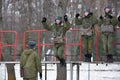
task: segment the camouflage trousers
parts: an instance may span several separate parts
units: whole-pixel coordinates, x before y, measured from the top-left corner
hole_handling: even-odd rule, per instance
[[[93,36],[83,35],[82,35],[82,53],[85,54],[92,54],[93,46],[93,39],[94,41]]]
[[[113,44],[112,46],[114,34],[110,32],[105,32],[100,34],[102,35],[101,36],[103,48],[103,53],[107,54],[105,55],[109,54],[113,54]]]
[[[36,77],[34,78],[23,78],[23,80],[38,80]]]
[[[64,58],[64,48],[65,44],[63,43],[55,43],[53,49],[54,47],[54,53],[55,57],[59,58],[61,58],[59,59]]]

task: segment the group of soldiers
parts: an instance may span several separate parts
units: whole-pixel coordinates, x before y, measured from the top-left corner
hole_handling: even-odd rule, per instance
[[[114,54],[112,42],[113,42],[113,38],[115,30],[116,25],[117,26],[120,26],[120,16],[116,17],[113,15],[112,11],[112,7],[109,5],[108,5],[104,7],[104,15],[101,15],[99,18],[99,19],[94,16],[93,12],[89,9],[85,9],[83,16],[81,16],[78,12],[75,16],[75,23],[78,28],[80,28],[80,33],[82,37],[82,46],[83,52],[82,52],[84,55],[84,61],[89,62],[91,62],[91,59],[93,51],[93,47],[95,32],[95,28],[97,28],[101,36],[101,38],[103,46],[103,53],[105,54],[106,58],[106,62],[113,62],[113,54]],[[53,37],[52,39],[54,43],[54,53],[57,59],[60,60],[61,65],[64,66],[65,64],[65,60],[63,55],[64,53],[65,40],[64,39],[66,32],[70,29],[71,24],[69,23],[67,15],[65,15],[63,19],[63,21],[61,16],[59,16],[55,19],[55,23],[52,25],[51,25],[47,23],[47,19],[48,18],[44,17],[43,16],[42,23],[45,29],[47,29],[47,30],[52,32],[53,33]]]
[[[109,62],[113,62],[113,52],[114,54],[113,48],[112,41],[113,43],[113,38],[115,30],[115,28],[117,25],[120,26],[120,16],[117,17],[113,16],[112,11],[112,10],[111,6],[107,5],[106,7],[105,5],[104,12],[105,14],[100,16],[99,19],[95,17],[93,13],[90,9],[86,9],[84,12],[83,16],[81,16],[78,12],[75,16],[75,23],[78,28],[80,28],[80,34],[82,37],[82,46],[84,57],[84,61],[89,62],[91,62],[91,59],[93,51],[93,46],[95,34],[95,28],[97,28],[101,36],[101,38],[103,46],[103,53],[104,53],[106,57],[106,61]],[[71,25],[69,21],[68,20],[68,16],[66,15],[64,15],[62,19],[62,16],[57,16],[55,19],[55,23],[51,25],[47,23],[47,18],[45,17],[43,17],[41,22],[42,22],[44,28],[52,32],[52,36],[51,40],[53,41],[54,45],[54,53],[55,57],[59,60],[62,67],[65,67],[66,65],[66,63],[64,57],[64,53],[65,41],[66,43],[64,36],[65,38],[66,33],[70,28],[71,30]],[[40,60],[36,53],[34,52],[34,48],[36,45],[37,44],[34,41],[28,42],[28,49],[23,52],[21,58],[20,65],[21,71],[24,67],[26,71],[24,74],[28,74],[28,75],[25,75],[24,80],[29,80],[31,79],[28,79],[26,78],[33,77],[31,80],[35,80],[36,80],[37,72],[37,71],[40,72],[40,78],[42,78],[42,70],[39,63]],[[33,73],[33,72],[35,73],[30,75],[29,76],[29,73]],[[32,62],[33,58],[35,60]],[[28,61],[29,59],[29,63]],[[30,65],[30,69],[29,67]],[[34,54],[31,54],[32,53]]]

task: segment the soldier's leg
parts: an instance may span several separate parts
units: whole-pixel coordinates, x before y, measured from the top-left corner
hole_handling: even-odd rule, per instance
[[[54,45],[53,47],[54,53],[54,55],[57,59],[58,57],[58,52],[57,54],[58,49],[57,45]]]
[[[88,39],[88,54],[92,54],[93,49],[93,45],[94,41],[93,40],[93,36],[90,36]]]
[[[58,49],[58,52],[60,63],[62,66],[66,66],[66,63],[64,57],[64,46],[66,45],[62,44],[61,45]]]
[[[114,38],[113,33],[110,33],[108,37],[108,54],[113,54],[114,51],[113,46],[113,36]]]
[[[84,57],[85,61],[86,62],[90,61],[88,59],[88,36],[83,36],[82,39],[82,54],[83,52],[85,59]]]
[[[58,54],[59,58],[64,58],[64,44],[60,44],[62,45],[58,48]]]
[[[101,37],[102,41],[103,49],[103,53],[105,57],[105,61],[108,61],[107,54],[108,56],[108,33],[102,33]]]
[[[87,52],[87,37],[86,36],[82,36],[82,53],[84,56]]]
[[[86,55],[86,60],[87,62],[91,62],[92,53],[93,45],[93,37],[92,36],[88,36],[88,40],[87,47],[88,51]]]
[[[103,33],[102,32],[101,37],[103,48],[103,52],[105,55],[108,54],[107,49],[107,37],[105,33]]]
[[[112,42],[113,44],[113,33],[110,33],[108,37],[108,44],[107,42],[108,46],[108,53],[107,58],[107,62],[113,62],[113,55],[114,51],[113,47],[114,49]]]

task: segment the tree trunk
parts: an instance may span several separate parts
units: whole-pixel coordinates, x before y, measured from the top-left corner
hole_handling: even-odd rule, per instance
[[[7,13],[6,8],[9,7],[5,5],[10,5],[8,4],[13,3],[14,4],[14,0],[11,2],[7,1],[9,2],[5,4],[5,1],[7,0],[0,0],[0,3],[1,3],[3,4],[0,4],[0,7],[1,5],[0,9],[0,13],[1,11],[0,15],[1,19],[0,21],[3,23],[0,23],[4,25],[5,26],[1,28],[7,30],[12,30],[14,25],[14,19],[13,21],[14,16],[12,17],[10,17],[10,15],[14,15],[14,13],[12,13],[9,15],[7,15]],[[13,51],[12,47],[2,47],[2,60],[5,61],[13,61]],[[15,75],[14,64],[6,64],[8,75],[8,80],[16,80]],[[13,33],[12,35],[9,33],[5,34],[7,33],[4,33],[4,39],[1,40],[3,40],[2,43],[5,44],[12,44],[14,40],[15,39],[11,39],[13,38]],[[12,8],[13,7],[14,10],[15,8],[15,7],[13,4]],[[10,23],[9,21],[8,23],[8,18],[10,20],[11,19]],[[3,10],[4,11],[1,10],[2,8]]]
[[[64,67],[59,64],[57,64],[57,79],[55,80],[67,80],[67,70],[65,66]]]
[[[6,64],[8,76],[8,80],[16,80],[14,67],[14,64]]]
[[[55,80],[67,80],[67,71],[65,65],[64,67],[59,64],[57,64],[57,79]],[[68,0],[59,0],[59,2],[57,8],[58,6],[57,10],[58,8],[57,12],[57,16],[62,16],[63,17],[66,13],[66,11]]]
[[[2,0],[0,0],[0,30],[2,30]]]
[[[13,61],[13,55],[11,54],[12,52],[12,48],[8,47],[6,47],[4,48],[3,47],[3,52],[2,56],[3,54],[3,59],[1,60],[6,61]],[[14,64],[6,64],[8,76],[8,80],[16,80],[15,73]],[[6,48],[7,48],[6,50],[5,48]]]

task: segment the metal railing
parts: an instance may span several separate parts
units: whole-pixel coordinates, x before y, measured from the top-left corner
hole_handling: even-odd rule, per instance
[[[14,47],[14,61],[16,61],[16,55],[17,51],[18,37],[18,33],[16,31],[12,30],[0,30],[0,62],[2,58],[2,47]],[[10,33],[15,34],[15,39],[14,37],[15,42],[11,44],[5,43],[3,43],[3,40],[5,35],[4,34],[6,33]]]
[[[87,80],[90,80],[90,75],[91,73],[90,73],[90,64],[95,64],[96,66],[98,66],[98,63],[95,62],[88,63],[88,62],[82,62],[82,61],[66,61],[67,64],[71,65],[69,66],[70,67],[69,70],[67,69],[67,71],[70,71],[70,74],[67,74],[67,76],[70,76],[70,80],[80,80],[80,75],[79,74],[80,74],[80,67],[83,63],[87,63],[88,64],[88,79]],[[0,62],[0,64],[20,64],[20,62],[19,61],[5,61],[5,62]],[[60,62],[59,61],[43,61],[41,62],[42,64],[59,64]],[[74,74],[73,73],[74,70],[73,70],[73,65],[75,65],[75,64],[77,65],[77,69],[76,72],[77,74],[76,74],[76,79],[75,78],[73,79],[73,76]],[[47,75],[48,70],[46,66],[45,69],[46,72],[45,72],[45,76],[42,76],[45,77],[45,80],[48,80],[48,78],[47,77],[45,77]],[[111,63],[102,63],[102,62],[99,62],[99,64],[111,64]],[[120,62],[114,62],[114,63],[112,63],[112,64],[120,64]],[[7,73],[7,69],[5,69]],[[16,76],[16,80],[18,80]],[[43,65],[42,67],[45,66]],[[97,65],[96,64],[97,64]],[[20,71],[20,70],[19,70]],[[6,75],[5,75],[6,76]],[[18,76],[18,75],[17,75]],[[20,76],[20,75],[19,75]]]

